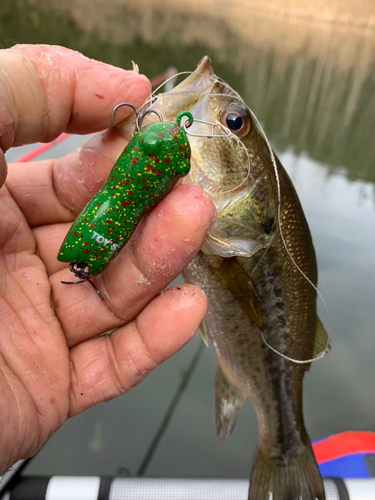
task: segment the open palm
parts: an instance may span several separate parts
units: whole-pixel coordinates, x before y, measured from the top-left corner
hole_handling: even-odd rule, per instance
[[[0,474],[18,459],[34,454],[51,434],[68,418],[98,403],[122,394],[138,383],[155,367],[173,354],[189,340],[196,330],[207,309],[207,300],[199,288],[183,285],[159,294],[178,274],[198,250],[214,217],[214,210],[207,196],[198,187],[178,186],[146,216],[127,245],[111,265],[95,281],[105,299],[101,301],[88,283],[66,286],[60,282],[73,277],[66,265],[57,261],[56,256],[60,245],[73,220],[102,184],[124,144],[124,140],[114,131],[106,131],[92,138],[80,151],[59,160],[10,165],[5,185],[0,190],[0,441],[1,445]],[[150,89],[147,79],[132,72],[127,72],[84,58],[79,54],[60,47],[38,46],[17,46],[0,52],[0,176],[5,177],[5,161],[2,153],[12,146],[30,142],[51,140],[65,130],[74,133],[90,133],[106,128],[112,108],[120,102],[129,102],[138,107],[147,97]],[[100,335],[112,329],[112,334]]]

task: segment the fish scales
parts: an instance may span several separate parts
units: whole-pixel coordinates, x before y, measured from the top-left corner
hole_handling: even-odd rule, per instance
[[[324,488],[304,425],[302,407],[302,379],[310,364],[294,363],[291,359],[306,361],[314,357],[318,336],[324,346],[325,333],[316,315],[316,292],[313,286],[317,281],[316,260],[310,232],[297,195],[286,172],[276,157],[278,180],[276,175],[271,151],[255,117],[237,93],[215,75],[208,58],[203,58],[196,71],[171,91],[157,98],[151,107],[168,120],[173,120],[177,111],[185,109],[193,114],[194,122],[189,139],[192,154],[190,175],[183,181],[201,186],[210,196],[217,209],[217,219],[208,234],[201,250],[185,269],[184,278],[190,283],[201,287],[209,298],[209,308],[204,321],[204,328],[216,351],[217,363],[215,398],[215,423],[218,436],[223,439],[229,435],[245,397],[250,397],[256,411],[259,428],[258,450],[253,463],[250,479],[249,500],[324,500]],[[198,119],[229,128],[238,139],[228,139],[217,125],[214,139],[197,136],[213,134],[213,125],[199,124]]]

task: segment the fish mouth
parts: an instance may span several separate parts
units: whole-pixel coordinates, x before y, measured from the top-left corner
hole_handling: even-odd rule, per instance
[[[174,122],[180,113],[186,111],[190,112],[194,119],[187,132],[192,149],[192,156],[194,161],[194,147],[198,142],[196,138],[228,137],[228,129],[220,123],[221,111],[230,103],[234,103],[247,107],[239,94],[214,73],[211,60],[208,56],[204,56],[198,64],[196,70],[183,72],[177,75],[187,75],[184,80],[171,90],[163,93],[163,86],[166,82],[158,87],[139,110],[140,114],[146,118],[142,120],[142,126],[146,126],[160,119],[167,122]],[[185,125],[184,118],[180,125]]]
[[[163,83],[153,91],[150,97],[138,110],[138,116],[145,115],[141,122],[142,127],[147,126],[159,120],[158,115],[165,121],[175,121],[178,114],[182,111],[189,111],[201,98],[205,94],[209,95],[212,91],[215,85],[219,80],[215,75],[212,66],[211,60],[208,56],[204,56],[198,64],[196,70],[183,72],[178,75],[187,75],[187,77],[173,89],[163,93],[163,87],[167,82]],[[134,114],[123,121],[116,126],[127,140],[131,139],[137,129],[137,116]],[[175,74],[172,78],[176,78]]]
[[[183,72],[179,74],[187,74],[186,78],[174,88],[165,93],[162,92],[162,85],[157,89],[145,103],[140,110],[141,113],[147,109],[156,111],[162,116],[164,121],[174,121],[181,111],[191,111],[202,97],[211,93],[219,80],[215,75],[213,70],[211,61],[208,56],[204,56],[201,60],[196,69],[192,72]],[[194,110],[193,116],[200,119],[199,110]],[[162,93],[156,94],[160,89]]]
[[[190,111],[195,119],[200,120],[205,120],[210,123],[208,108],[207,103],[210,97],[219,98],[219,95],[226,99],[230,98],[239,103],[246,106],[240,96],[227,84],[222,79],[215,75],[212,65],[211,59],[206,55],[199,62],[197,68],[193,71],[189,71],[178,73],[178,75],[187,75],[186,78],[171,90],[163,93],[163,87],[167,82],[160,85],[157,89],[153,91],[150,97],[138,110],[139,115],[143,115],[147,113],[141,121],[141,126],[143,127],[156,122],[161,117],[163,121],[174,122],[181,111]],[[129,140],[132,136],[137,128],[135,114],[116,126],[121,129],[124,136]],[[193,123],[193,127],[189,129],[190,133],[200,128],[200,133],[205,134],[208,138],[212,132],[210,127],[199,126],[198,123]],[[176,78],[176,74],[171,78]]]
[[[186,77],[180,84],[176,86],[173,90],[180,92],[185,91],[194,90],[196,91],[207,86],[207,83],[209,83],[216,79],[212,66],[211,60],[208,56],[204,56],[198,64],[197,68]],[[206,76],[207,80],[202,79],[202,76]]]
[[[186,130],[191,150],[191,167],[189,173],[181,182],[201,187],[211,198],[217,209],[217,218],[207,236],[202,249],[206,254],[212,254],[228,257],[236,256],[249,257],[262,248],[270,241],[271,235],[264,237],[258,227],[248,227],[247,216],[255,203],[254,194],[250,185],[250,156],[244,143],[223,125],[222,114],[232,104],[247,107],[239,94],[215,74],[209,56],[204,56],[194,72],[183,72],[187,77],[173,89],[164,93],[161,85],[139,110],[143,127],[160,120],[157,114],[166,122],[175,122],[179,114],[185,110],[193,115],[193,123]],[[181,120],[181,125],[185,127],[185,122]],[[130,129],[132,125],[129,119]]]

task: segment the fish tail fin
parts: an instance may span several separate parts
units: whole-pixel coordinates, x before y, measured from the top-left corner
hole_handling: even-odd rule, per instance
[[[267,456],[259,449],[255,458],[250,480],[249,500],[325,500],[325,496],[323,482],[311,447],[306,446],[296,458],[280,460]]]

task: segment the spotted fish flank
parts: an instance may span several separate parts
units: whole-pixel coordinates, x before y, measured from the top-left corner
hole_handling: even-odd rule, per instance
[[[189,121],[194,121],[190,113],[180,113],[175,122],[153,123],[136,133],[116,162],[104,185],[86,206],[73,224],[65,238],[57,257],[59,261],[73,263],[86,263],[90,276],[95,276],[104,270],[129,239],[143,215],[171,190],[179,178],[187,174],[190,168],[190,148],[184,127],[179,125],[182,116],[188,115]]]

